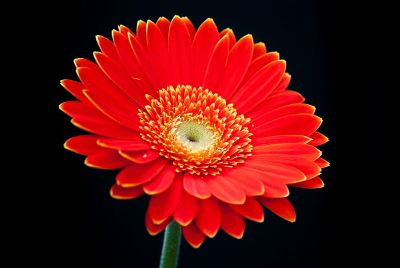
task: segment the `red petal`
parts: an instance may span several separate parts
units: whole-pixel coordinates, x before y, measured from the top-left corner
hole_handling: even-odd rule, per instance
[[[259,203],[255,198],[251,197],[246,197],[246,202],[242,205],[229,205],[231,208],[244,217],[250,220],[258,222],[263,222],[264,220],[264,214],[262,206]]]
[[[140,56],[144,54],[144,50],[141,46],[139,51],[134,51],[129,40],[134,40],[133,34],[129,34],[129,39],[121,34],[113,30],[113,39],[122,63],[125,67],[125,69],[129,74],[132,80],[136,86],[136,90],[132,90],[132,94],[136,93],[136,98],[134,99],[139,105],[144,106],[149,102],[145,98],[144,93],[149,93],[153,94],[157,91],[153,90],[154,86],[149,83],[147,78],[145,74],[142,69],[147,67],[149,65],[139,63],[136,53]],[[148,63],[148,59],[146,59],[145,63]]]
[[[313,140],[308,143],[311,145],[318,146],[323,144],[329,141],[329,138],[322,134],[323,133],[317,132],[313,132],[309,137]]]
[[[314,132],[318,129],[322,122],[322,119],[314,115],[310,114],[296,114],[284,116],[269,122],[263,125],[264,127],[256,130],[256,135],[262,136],[283,135],[302,135],[307,136]]]
[[[244,78],[242,82],[242,85],[248,81],[255,74],[260,70],[270,63],[279,60],[279,53],[275,52],[269,52],[269,53],[261,55],[261,56],[257,58],[252,61]]]
[[[168,35],[170,23],[170,21],[164,17],[159,17],[156,23],[156,24],[161,31],[164,37],[165,41],[169,40],[168,39]]]
[[[120,33],[127,38],[129,34],[134,34],[129,28],[123,25],[119,25],[118,28]]]
[[[302,103],[298,103],[296,104],[292,104],[284,106],[282,106],[273,110],[267,110],[263,113],[260,113],[252,117],[252,127],[253,129],[264,128],[271,121],[281,117],[293,114],[313,114],[315,111],[315,107],[307,104]]]
[[[237,239],[241,239],[243,236],[245,228],[245,222],[243,218],[229,207],[224,205],[220,205],[221,213],[221,228],[228,234]]]
[[[287,91],[276,93],[275,93],[267,98],[266,100],[256,106],[247,113],[251,117],[256,114],[266,112],[264,111],[272,110],[278,107],[290,104],[303,102],[305,100],[303,96],[299,93],[298,92],[286,90]]]
[[[138,61],[135,54],[130,45],[129,38],[130,35],[135,36],[135,34],[125,26],[119,26],[120,31],[112,30],[112,36],[114,45],[118,54],[119,61],[127,68],[129,74],[133,75],[139,72],[140,66],[138,65]]]
[[[214,49],[209,60],[205,73],[203,81],[202,86],[212,91],[216,90],[221,77],[223,73],[225,68],[229,50],[229,36],[225,36],[219,40]]]
[[[83,68],[83,67],[91,69],[100,73],[102,73],[102,72],[99,66],[95,63],[87,59],[81,58],[76,58],[74,61],[74,63],[77,69],[79,68]]]
[[[294,208],[288,199],[284,198],[270,198],[258,197],[258,199],[264,206],[277,215],[288,221],[293,222],[296,220],[296,213]]]
[[[83,95],[82,91],[84,88],[83,84],[79,82],[71,80],[65,79],[66,80],[61,80],[60,82],[63,87],[76,98],[83,102],[87,101],[86,97]]]
[[[143,185],[143,189],[147,194],[152,195],[158,194],[165,191],[171,186],[176,175],[175,167],[172,165],[166,165],[162,171],[150,182],[148,183]]]
[[[218,200],[213,197],[209,197],[211,198],[205,199],[200,201],[200,207],[196,219],[196,223],[198,228],[208,237],[213,238],[217,233],[220,227],[221,221],[220,206],[219,208]]]
[[[118,54],[113,43],[108,39],[100,35],[97,35],[96,38],[98,44],[102,52],[103,53],[109,57],[114,59],[118,61]]]
[[[153,222],[149,215],[149,210],[147,210],[145,218],[145,222],[146,228],[149,234],[154,236],[158,234],[164,230],[166,226],[170,223],[170,219],[165,220],[165,221],[160,224],[157,224],[153,223]]]
[[[230,182],[229,178],[222,175],[215,176],[208,176],[204,179],[207,184],[207,189],[218,199],[227,203],[234,204],[242,204],[245,202],[246,196],[245,192]]]
[[[225,177],[229,179],[231,183],[240,189],[241,189],[245,192],[247,196],[253,196],[262,195],[264,192],[264,184],[251,173],[250,174],[238,167],[238,168],[227,169],[227,170],[223,173]]]
[[[204,180],[202,176],[192,175],[187,172],[185,172],[183,180],[183,185],[185,190],[191,195],[201,199],[205,199],[211,196],[211,194],[207,187],[207,185]]]
[[[97,145],[97,141],[99,137],[100,136],[90,135],[79,135],[81,136],[76,136],[69,139],[64,143],[64,148],[79,154],[86,155],[101,151],[101,148]]]
[[[141,20],[140,19],[137,23],[136,31],[136,35],[139,41],[143,47],[146,47],[146,26],[147,26],[145,22]]]
[[[254,157],[245,162],[245,166],[241,169],[247,169],[249,173],[252,172],[258,175],[259,179],[266,183],[274,183],[274,182],[283,184],[292,183],[303,181],[306,179],[306,176],[298,169],[291,166],[278,163],[269,163],[262,159],[255,159]]]
[[[190,35],[191,39],[192,41],[194,37],[196,31],[194,26],[188,17],[182,17],[182,20],[186,27]]]
[[[148,56],[152,66],[154,70],[153,76],[156,75],[160,84],[156,85],[161,88],[170,85],[169,71],[168,52],[168,48],[167,43],[160,30],[152,21],[148,21],[147,26],[147,46]]]
[[[192,65],[191,44],[191,40],[189,32],[181,18],[176,15],[171,22],[169,30],[168,45],[171,76],[171,84],[174,86],[181,84],[190,85],[192,82]]]
[[[283,183],[278,181],[266,180],[264,180],[265,187],[265,191],[263,195],[264,197],[277,198],[287,197],[289,194],[289,190],[287,186]]]
[[[150,150],[142,151],[119,151],[120,155],[129,160],[135,163],[139,164],[143,164],[151,162],[159,158],[160,157],[159,152],[151,149]]]
[[[182,227],[182,231],[183,235],[186,240],[191,246],[195,248],[199,248],[203,242],[204,242],[205,238],[204,234],[199,230],[195,224],[191,224],[185,227]]]
[[[254,45],[253,60],[266,53],[267,51],[265,44],[263,42],[259,42],[255,44]]]
[[[141,151],[148,150],[151,148],[150,144],[140,139],[141,138],[137,136],[135,140],[121,140],[113,139],[99,138],[97,142],[97,144],[103,147],[117,150],[130,151]]]
[[[88,155],[88,156],[85,160],[85,164],[88,166],[95,168],[104,169],[119,169],[127,166],[131,163],[130,162],[120,156],[117,151],[112,150],[108,151],[109,150],[101,152],[100,152]]]
[[[276,61],[269,64],[260,70],[241,87],[237,91],[230,101],[235,104],[236,108],[243,113],[245,113],[253,107],[267,98],[280,81],[285,71],[286,65],[284,61]]]
[[[217,92],[226,99],[230,99],[230,98],[234,93],[242,80],[249,66],[252,57],[253,51],[253,39],[251,35],[246,35],[237,42],[229,53],[224,73],[218,86]]]
[[[266,162],[264,163],[268,163],[272,162],[275,163],[279,163],[287,165],[292,166],[300,170],[307,178],[308,179],[315,177],[320,174],[321,170],[321,169],[313,160],[309,160],[302,157],[296,156],[298,155],[276,154],[272,154],[268,155],[262,155],[262,160]]]
[[[68,101],[70,102],[65,102],[60,105],[60,109],[65,113],[72,117],[73,117],[72,123],[78,127],[87,131],[104,136],[108,137],[112,137],[120,139],[129,139],[136,136],[135,132],[131,129],[125,127],[121,125],[110,119],[93,107],[89,107],[81,102],[75,101]]]
[[[219,39],[217,27],[212,19],[206,19],[200,26],[198,30],[195,35],[192,48],[193,58],[194,85],[196,87],[202,84],[206,69],[212,52],[215,46]]]
[[[77,73],[80,79],[83,83],[86,89],[88,89],[94,92],[96,91],[106,95],[111,94],[111,98],[112,97],[116,99],[120,99],[120,102],[123,103],[125,98],[128,96],[125,94],[100,71],[96,70],[95,68],[85,67],[77,67]]]
[[[274,91],[276,92],[280,92],[286,90],[290,83],[291,79],[291,75],[287,73],[285,73],[282,78],[278,85],[275,89]]]
[[[148,210],[150,218],[152,219],[153,223],[160,224],[164,221],[168,219],[174,212],[179,202],[182,188],[182,176],[178,175],[174,179],[173,183],[169,189],[159,194],[152,196],[150,200]]]
[[[142,45],[138,38],[133,35],[128,35],[129,42],[134,53],[141,70],[141,76],[137,77],[133,77],[136,82],[141,83],[141,87],[144,92],[153,95],[157,95],[159,89],[163,86],[161,82],[158,77],[153,76],[154,69],[150,62],[149,56],[147,50],[146,44]],[[149,88],[146,88],[146,83]]]
[[[178,205],[173,215],[173,217],[180,225],[185,226],[189,225],[193,220],[196,216],[198,211],[199,206],[199,202],[197,198],[187,193],[186,194],[186,190],[181,192],[181,197]]]
[[[325,168],[331,165],[330,164],[330,163],[324,159],[322,158],[317,158],[319,159],[315,160],[315,163],[319,165],[321,168]]]
[[[106,77],[101,73],[89,68],[83,67],[76,70],[81,80],[89,91],[89,92],[84,91],[85,96],[89,99],[94,106],[108,116],[123,125],[130,127],[134,129],[138,129],[138,123],[137,112],[138,106]]]
[[[111,137],[119,139],[128,139],[137,134],[133,133],[132,134],[132,130],[124,127],[112,121],[105,118],[101,118],[97,116],[92,117],[82,116],[84,117],[75,118],[71,121],[74,125],[84,130],[97,134],[104,136]]]
[[[220,34],[220,39],[222,39],[226,34],[229,40],[229,50],[234,46],[236,42],[236,38],[232,30],[233,29],[227,28],[223,30],[222,30]]]
[[[141,94],[142,95],[130,77],[125,68],[115,62],[115,61],[104,54],[95,52],[94,55],[96,61],[103,71],[108,77],[112,81],[127,95],[136,101],[139,100],[137,104],[141,104],[143,101],[144,95],[140,101]]]
[[[291,186],[297,187],[300,188],[311,189],[322,188],[324,187],[324,183],[321,179],[320,177],[316,177],[309,180],[306,180],[306,181],[290,185]]]
[[[133,199],[138,197],[142,195],[143,193],[143,189],[140,187],[130,187],[128,188],[122,187],[116,184],[114,184],[110,190],[110,194],[113,198],[118,199]]]
[[[127,95],[125,99],[125,103],[117,102],[121,99],[117,99],[117,101],[113,101],[112,96],[114,94],[109,94],[105,96],[101,94],[95,92],[91,92],[87,90],[84,90],[84,93],[88,100],[99,110],[117,122],[136,131],[139,131],[139,120],[137,115],[137,111],[138,107],[134,102],[130,101]]]
[[[321,155],[321,151],[314,147],[308,144],[296,143],[283,143],[281,144],[277,144],[257,146],[252,151],[256,158],[261,159],[263,154],[264,155],[277,154],[281,154],[294,155],[309,159],[314,160],[318,159]]]
[[[253,145],[256,147],[259,145],[270,145],[274,144],[291,143],[303,143],[303,144],[307,143],[311,140],[309,137],[300,135],[276,135],[278,136],[258,137],[252,137],[253,141]]]
[[[147,164],[133,165],[124,169],[118,174],[116,178],[117,184],[126,187],[131,187],[143,184],[144,183],[150,181],[160,173],[163,169],[167,163],[167,161],[159,159],[159,160],[151,162]]]

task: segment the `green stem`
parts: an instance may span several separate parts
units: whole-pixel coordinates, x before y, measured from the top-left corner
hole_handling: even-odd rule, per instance
[[[159,268],[176,268],[178,263],[179,254],[181,238],[181,229],[179,225],[175,221],[171,221],[171,222],[167,227],[165,231],[162,251],[161,254],[160,264]]]

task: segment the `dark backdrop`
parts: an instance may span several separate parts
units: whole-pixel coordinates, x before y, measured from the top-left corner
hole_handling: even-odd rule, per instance
[[[28,203],[23,209],[25,227],[31,227],[21,247],[32,253],[33,260],[56,267],[65,264],[75,267],[81,264],[91,267],[157,267],[163,235],[149,236],[144,227],[144,214],[148,199],[144,197],[129,201],[119,201],[109,198],[109,188],[113,184],[115,172],[91,169],[83,165],[83,158],[63,149],[62,144],[70,136],[82,133],[69,123],[69,118],[58,110],[58,104],[72,98],[59,85],[59,80],[65,78],[76,79],[73,59],[77,57],[91,58],[92,51],[97,50],[95,35],[100,34],[110,38],[111,30],[122,24],[134,28],[137,20],[157,19],[160,15],[169,18],[176,14],[189,17],[197,27],[206,17],[212,17],[220,29],[230,26],[238,37],[252,32],[255,41],[264,41],[270,51],[278,51],[283,59],[287,60],[287,71],[292,74],[291,88],[300,91],[306,98],[306,102],[316,106],[317,112],[324,120],[321,130],[330,138],[330,142],[322,147],[325,157],[333,164],[321,175],[327,186],[321,190],[293,190],[290,197],[296,208],[299,219],[292,225],[266,211],[266,221],[260,225],[248,221],[244,238],[238,241],[220,232],[215,239],[207,239],[200,249],[194,250],[183,241],[180,262],[181,267],[327,267],[366,263],[376,256],[375,225],[380,214],[376,200],[380,190],[379,181],[383,181],[384,107],[383,98],[386,73],[382,12],[378,6],[364,3],[351,5],[334,1],[94,1],[58,1],[48,4],[35,4],[35,12],[31,14],[35,29],[28,20],[21,32],[29,29],[29,41],[35,46],[32,72],[40,83],[33,96],[38,100],[41,116],[37,126],[41,142],[36,151],[45,153],[48,157],[31,157],[41,175],[35,180],[41,187],[33,194],[39,201],[31,208]]]

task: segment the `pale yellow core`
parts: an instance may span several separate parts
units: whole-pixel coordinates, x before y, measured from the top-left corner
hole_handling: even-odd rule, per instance
[[[191,152],[194,153],[208,150],[213,145],[214,141],[214,136],[212,131],[206,126],[198,122],[190,121],[184,121],[177,126],[175,133],[177,140]]]

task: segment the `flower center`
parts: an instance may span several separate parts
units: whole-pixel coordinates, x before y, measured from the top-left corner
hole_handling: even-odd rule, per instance
[[[178,142],[179,142],[189,150],[192,152],[204,151],[210,148],[215,143],[214,138],[213,132],[209,128],[209,127],[200,123],[193,121],[182,121],[175,130],[175,134]]]
[[[231,168],[243,162],[251,154],[252,148],[250,136],[252,135],[247,127],[250,120],[242,115],[238,115],[232,104],[227,104],[223,98],[205,89],[188,86],[179,86],[175,88],[171,86],[164,89],[159,90],[159,98],[146,95],[149,101],[144,110],[139,110],[138,114],[140,121],[141,137],[152,145],[153,149],[159,151],[160,155],[172,161],[176,168],[177,172],[186,171],[191,174],[202,175],[217,175],[225,168]]]

